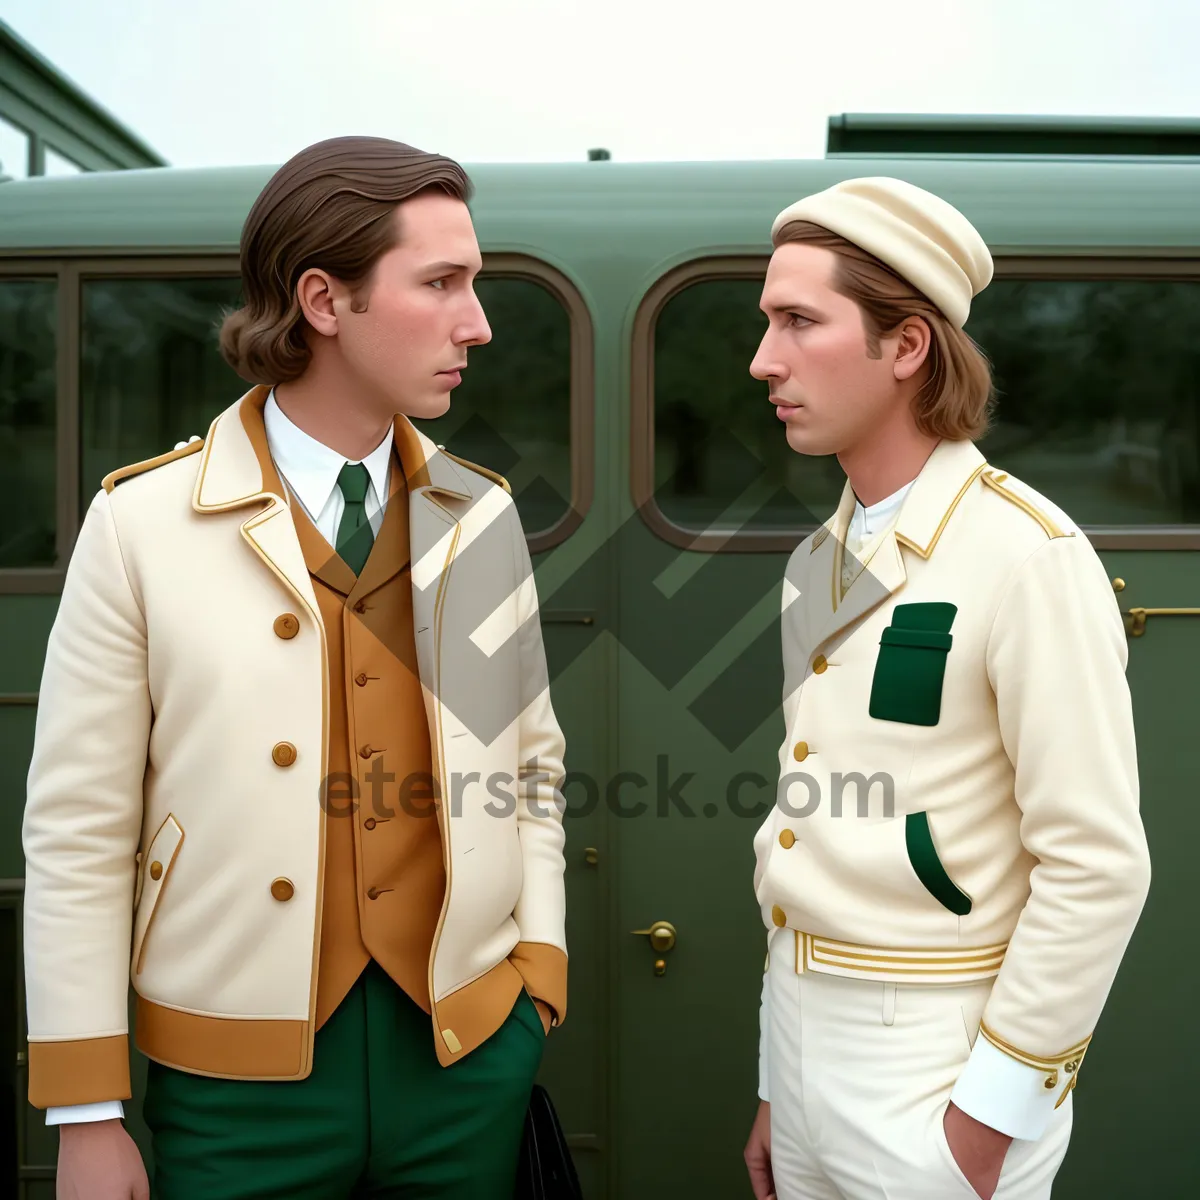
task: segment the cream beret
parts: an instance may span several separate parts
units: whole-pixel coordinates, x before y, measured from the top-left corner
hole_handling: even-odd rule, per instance
[[[962,328],[969,314],[971,300],[992,280],[993,262],[984,240],[961,212],[940,197],[904,181],[886,176],[851,179],[793,203],[777,215],[771,228],[772,237],[789,221],[808,220],[844,237],[883,261],[930,299],[956,327]]]

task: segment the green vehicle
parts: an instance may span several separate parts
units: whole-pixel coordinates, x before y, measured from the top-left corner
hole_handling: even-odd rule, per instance
[[[834,119],[824,160],[648,164],[466,165],[478,189],[472,208],[486,267],[477,288],[493,328],[443,418],[422,425],[438,444],[508,476],[534,553],[555,705],[568,738],[568,933],[572,958],[568,1020],[550,1039],[542,1077],[557,1105],[589,1200],[751,1197],[741,1153],[756,1106],[757,1009],[766,936],[752,890],[752,836],[773,797],[780,717],[779,595],[787,553],[835,507],[843,479],[836,461],[793,455],[749,365],[766,323],[757,307],[773,215],[796,198],[856,175],[895,175],[942,195],[965,212],[994,249],[997,279],[975,302],[968,330],[992,357],[1001,398],[983,453],[1060,503],[1093,537],[1126,613],[1144,814],[1155,872],[1148,903],[1101,1021],[1075,1099],[1075,1132],[1055,1197],[1192,1196],[1200,1157],[1184,1098],[1200,1083],[1199,968],[1188,956],[1199,840],[1200,490],[1200,126],[1175,124]],[[245,390],[215,348],[222,309],[238,304],[237,245],[245,213],[274,168],[128,170],[0,183],[0,1057],[15,1066],[15,1110],[0,1114],[0,1195],[52,1198],[57,1136],[25,1102],[20,830],[43,652],[81,516],[105,473],[205,433],[212,418]],[[145,1145],[136,1090],[128,1124]]]

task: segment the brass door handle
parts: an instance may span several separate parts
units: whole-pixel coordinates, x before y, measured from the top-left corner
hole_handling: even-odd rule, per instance
[[[657,921],[648,929],[630,931],[635,935],[642,936],[648,936],[652,948],[660,955],[664,954],[673,948],[677,939],[677,932],[673,924],[667,921]],[[659,976],[664,975],[666,968],[666,961],[662,956],[655,959],[654,968],[655,974]]]
[[[1158,608],[1133,607],[1122,613],[1127,634],[1133,637],[1140,637],[1144,635],[1147,619],[1151,616],[1186,615],[1193,616],[1200,616],[1200,607]]]
[[[676,943],[677,931],[671,923],[666,921],[660,921],[653,924],[651,928],[647,929],[631,931],[635,935],[647,935],[654,950],[660,953],[664,953],[672,949]]]

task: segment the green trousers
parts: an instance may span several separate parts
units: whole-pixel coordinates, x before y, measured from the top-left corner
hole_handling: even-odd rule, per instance
[[[436,1060],[429,1018],[373,961],[315,1038],[313,1071],[305,1080],[260,1082],[207,1078],[149,1062],[143,1115],[153,1138],[153,1200],[355,1200],[386,1197],[407,1200],[510,1200],[527,1106],[543,1051],[545,1033],[533,1001],[523,990],[509,1016],[493,1036],[459,1062],[443,1069]]]

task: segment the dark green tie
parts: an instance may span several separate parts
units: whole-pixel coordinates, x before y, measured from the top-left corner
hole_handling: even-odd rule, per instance
[[[347,463],[339,473],[338,484],[345,501],[344,511],[338,529],[335,549],[356,574],[360,574],[368,558],[373,542],[373,531],[365,510],[365,498],[370,481],[368,469],[361,463]]]

